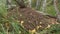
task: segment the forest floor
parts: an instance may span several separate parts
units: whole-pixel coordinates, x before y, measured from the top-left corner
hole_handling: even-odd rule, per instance
[[[26,7],[28,8],[21,8],[17,7],[11,10],[8,10],[8,12],[7,17],[10,18],[8,17],[13,17],[15,21],[16,19],[20,24],[21,25],[25,28],[23,29],[26,29],[28,31],[35,31],[33,30],[37,31],[40,30],[38,31],[43,31],[41,30],[49,28],[51,24],[58,24],[56,17],[51,16],[47,15],[43,15],[42,13],[35,12],[37,11],[30,8]]]

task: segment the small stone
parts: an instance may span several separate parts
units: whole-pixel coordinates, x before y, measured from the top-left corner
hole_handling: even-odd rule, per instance
[[[41,24],[40,27],[42,27]]]
[[[22,14],[19,15],[22,16]]]
[[[25,22],[23,21],[21,21],[21,24]]]
[[[42,22],[39,23],[42,24]]]
[[[21,21],[21,26],[24,22],[25,21]]]
[[[33,34],[37,31],[34,29],[33,30],[29,30],[30,33]]]
[[[46,29],[51,27],[49,24],[46,28]]]

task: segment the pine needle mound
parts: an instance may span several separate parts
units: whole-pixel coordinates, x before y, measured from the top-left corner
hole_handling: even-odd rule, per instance
[[[34,33],[38,31],[42,31],[44,29],[50,28],[51,23],[52,24],[56,24],[59,23],[55,20],[57,20],[56,17],[55,17],[48,15],[44,15],[43,13],[39,13],[35,10],[33,10],[33,9],[28,7],[24,8],[15,7],[13,10],[8,10],[7,18],[12,17],[13,17],[15,21],[16,20],[21,24],[19,25],[24,26],[22,27],[28,31],[33,32],[34,32]]]

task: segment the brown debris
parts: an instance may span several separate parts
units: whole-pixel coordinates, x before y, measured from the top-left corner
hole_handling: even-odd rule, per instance
[[[47,15],[43,15],[43,14],[36,12],[36,10],[33,10],[31,8],[28,8],[28,7],[27,8],[15,8],[16,9],[10,10],[8,12],[7,16],[10,16],[8,18],[12,16],[15,18],[15,20],[17,20],[20,21],[21,24],[21,21],[24,21],[24,23],[22,24],[26,30],[33,30],[33,29],[36,29],[39,28],[38,26],[40,26],[40,30],[42,26],[42,29],[46,28],[47,26],[50,27],[49,25],[51,24],[54,24],[58,21],[56,21],[56,18],[53,17],[51,17]],[[48,24],[50,24],[48,25]],[[17,10],[16,10],[17,9]]]

